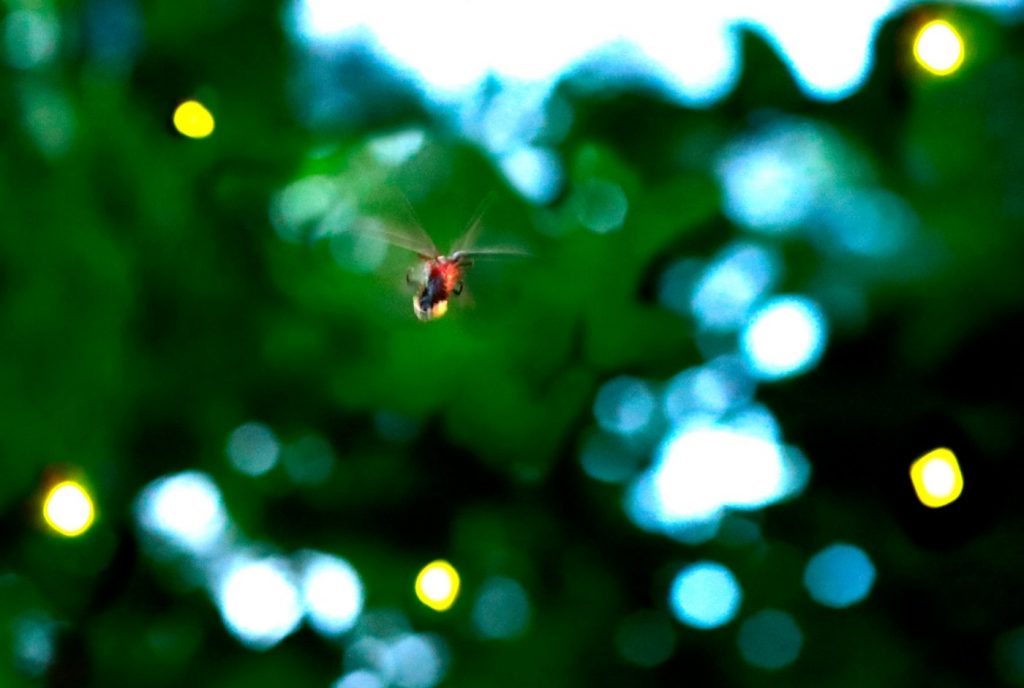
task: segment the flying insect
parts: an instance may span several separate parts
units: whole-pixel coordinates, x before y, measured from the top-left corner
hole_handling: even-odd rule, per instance
[[[481,257],[524,256],[527,252],[515,247],[474,247],[481,227],[482,212],[478,214],[447,254],[441,253],[425,230],[417,222],[411,229],[377,226],[372,233],[388,243],[415,253],[420,263],[406,273],[406,281],[417,288],[412,300],[414,313],[420,321],[429,321],[442,317],[447,312],[450,298],[463,294],[465,273],[474,263],[474,259]]]

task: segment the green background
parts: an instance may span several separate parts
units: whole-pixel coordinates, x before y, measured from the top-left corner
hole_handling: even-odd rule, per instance
[[[187,582],[181,568],[148,557],[134,524],[133,500],[146,483],[171,472],[198,468],[214,477],[241,532],[286,552],[314,548],[342,555],[361,573],[370,609],[400,609],[414,629],[441,635],[450,651],[444,686],[622,685],[979,686],[1022,681],[1021,640],[1006,634],[1024,623],[1021,469],[1022,216],[1024,212],[1024,45],[1020,28],[965,9],[952,13],[972,49],[963,68],[950,79],[931,78],[911,64],[908,42],[928,11],[904,12],[883,26],[868,82],[847,100],[821,104],[802,95],[774,51],[752,32],[743,34],[743,74],[734,92],[709,110],[682,109],[641,88],[611,93],[564,84],[559,92],[574,109],[572,128],[554,147],[566,165],[565,189],[547,206],[523,202],[481,151],[438,124],[416,94],[397,83],[365,88],[363,108],[339,127],[303,127],[295,104],[301,70],[274,3],[184,1],[144,5],[134,63],[102,59],[87,30],[93,5],[58,4],[60,55],[41,68],[0,70],[0,633],[0,685],[193,686],[329,685],[343,673],[341,647],[304,628],[265,653],[246,649],[227,633],[208,595]],[[577,457],[594,424],[592,402],[602,382],[621,374],[661,380],[702,361],[694,324],[658,303],[657,281],[673,260],[710,256],[744,233],[726,220],[709,155],[757,123],[764,112],[786,113],[830,126],[920,216],[921,250],[892,262],[828,260],[800,237],[774,239],[787,267],[781,291],[801,291],[812,279],[865,284],[859,316],[836,317],[823,361],[812,373],[757,390],[814,470],[802,497],[751,515],[764,537],[743,549],[717,540],[693,548],[634,528],[622,513],[622,488],[586,478]],[[531,258],[479,266],[467,281],[474,298],[434,324],[416,322],[402,280],[408,257],[395,250],[370,274],[339,265],[337,245],[308,233],[286,242],[273,227],[274,198],[290,183],[313,174],[336,178],[364,208],[402,217],[394,194],[405,195],[440,246],[456,238],[483,199],[492,194],[485,235],[530,248]],[[673,654],[653,669],[631,665],[615,650],[617,629],[636,610],[665,611],[669,580],[683,564],[705,558],[726,562],[744,585],[744,613],[766,607],[787,609],[802,626],[805,643],[797,663],[775,674],[748,666],[736,651],[736,624],[705,633],[672,623]],[[279,467],[256,479],[234,473],[223,452],[230,431],[255,418],[288,443],[319,436],[337,459],[326,482],[295,485]],[[866,602],[843,612],[810,602],[799,579],[807,557],[835,540],[855,542],[871,555],[879,578]],[[488,575],[511,575],[527,589],[533,611],[528,632],[509,642],[483,641],[472,631],[471,599]],[[906,472],[912,459],[942,444],[955,448],[966,478],[964,497],[946,510],[926,511],[914,499]],[[71,541],[48,532],[40,519],[40,499],[55,475],[81,478],[95,497],[99,518],[89,534]],[[618,183],[630,203],[624,226],[605,235],[587,231],[577,219],[578,189],[594,178]],[[421,565],[439,556],[458,565],[465,587],[452,612],[436,614],[416,602],[411,585]],[[18,670],[15,649],[19,618],[52,619],[55,648],[50,669],[35,679]],[[367,140],[410,126],[426,130],[424,148],[403,165],[389,169],[368,153]],[[194,95],[215,113],[218,129],[205,141],[182,138],[169,123],[175,104]],[[390,420],[410,436],[389,440],[378,428]]]

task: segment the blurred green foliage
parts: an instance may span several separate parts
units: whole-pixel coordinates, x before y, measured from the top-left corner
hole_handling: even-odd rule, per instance
[[[804,627],[804,649],[798,662],[774,679],[787,686],[976,686],[1003,680],[990,659],[1001,635],[1024,622],[1020,595],[1020,357],[1015,337],[1024,289],[1020,225],[1024,210],[1024,60],[1020,28],[971,11],[957,13],[975,55],[954,79],[924,79],[906,60],[908,33],[920,16],[909,11],[884,26],[869,83],[854,96],[832,105],[805,101],[774,52],[752,32],[744,35],[744,74],[735,92],[711,110],[684,110],[643,92],[585,95],[565,86],[576,123],[558,149],[567,167],[566,191],[548,207],[531,207],[514,193],[479,149],[452,138],[414,103],[391,118],[328,133],[301,128],[292,106],[294,60],[274,4],[177,2],[142,7],[143,44],[132,70],[108,68],[94,60],[78,28],[83,8],[59,4],[67,37],[58,60],[37,69],[0,71],[0,228],[0,511],[0,685],[201,686],[328,685],[342,673],[341,649],[305,629],[262,654],[245,649],[227,634],[210,599],[176,567],[148,559],[133,526],[132,501],[147,481],[192,467],[214,475],[242,533],[288,551],[314,547],[347,557],[364,578],[370,609],[402,609],[416,629],[441,633],[450,648],[449,686],[762,685],[767,675],[742,663],[730,631],[704,633],[674,625],[674,653],[651,670],[627,664],[614,649],[618,624],[636,610],[664,610],[667,584],[681,563],[704,557],[725,559],[743,582],[748,608],[788,607]],[[815,466],[812,487],[804,497],[756,516],[765,541],[749,549],[713,542],[693,549],[635,530],[621,513],[621,488],[587,480],[576,459],[599,384],[623,373],[662,379],[701,360],[693,325],[656,302],[658,276],[677,257],[710,255],[740,233],[725,220],[708,157],[770,109],[827,122],[918,212],[927,241],[919,262],[874,278],[861,320],[839,321],[822,366],[808,376],[758,392]],[[270,223],[275,193],[312,173],[337,178],[363,205],[401,216],[394,192],[406,194],[440,246],[456,237],[483,197],[497,193],[486,219],[488,235],[529,246],[531,259],[480,266],[469,282],[474,302],[427,326],[414,320],[402,281],[407,257],[393,251],[370,275],[340,266],[328,241],[283,241]],[[309,435],[324,437],[338,459],[323,484],[293,484],[281,466],[257,479],[232,472],[223,452],[230,430],[253,418],[271,426],[287,445]],[[812,606],[799,583],[807,554],[838,538],[862,544],[879,568],[879,583],[866,604],[844,613]],[[516,577],[530,594],[533,618],[527,635],[509,642],[483,642],[471,633],[470,601],[487,575]],[[963,502],[941,513],[922,513],[904,474],[912,458],[941,443],[958,446],[968,483]],[[94,493],[100,517],[88,536],[69,541],[48,533],[37,514],[50,477],[78,475]],[[437,615],[416,604],[411,585],[419,566],[438,555],[458,563],[466,589],[452,613]],[[622,229],[599,235],[579,225],[575,191],[592,178],[614,182],[625,191],[629,209]],[[56,651],[46,676],[32,678],[15,659],[20,622],[37,617],[55,625]],[[429,132],[423,151],[396,170],[385,169],[366,154],[366,139],[411,123]],[[173,106],[190,95],[201,98],[218,117],[215,135],[199,142],[181,138],[169,126]],[[789,289],[843,274],[797,241],[784,245]],[[33,129],[42,101],[70,116],[67,148],[48,146]],[[416,430],[411,440],[388,440],[377,430],[382,417]]]

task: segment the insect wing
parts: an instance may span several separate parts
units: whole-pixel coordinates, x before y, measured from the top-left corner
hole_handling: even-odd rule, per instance
[[[389,244],[414,252],[425,260],[432,260],[439,255],[436,247],[433,242],[423,229],[418,226],[409,227],[403,226],[373,218],[356,224],[351,231],[379,238]]]
[[[483,200],[467,226],[461,237],[454,242],[452,249],[453,254],[460,253],[465,255],[473,248],[479,236],[482,226],[482,220],[484,215],[493,203],[493,193]]]
[[[496,246],[492,247],[485,247],[464,251],[458,251],[452,254],[452,258],[461,258],[463,262],[481,258],[523,257],[530,256],[529,252],[521,248],[513,246]]]

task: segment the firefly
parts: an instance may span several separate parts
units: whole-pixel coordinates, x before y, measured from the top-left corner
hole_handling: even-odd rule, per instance
[[[412,301],[414,313],[419,320],[424,322],[440,318],[447,312],[450,299],[463,293],[465,271],[473,265],[474,259],[481,257],[490,257],[526,255],[521,249],[510,247],[499,247],[479,248],[474,246],[481,227],[481,218],[479,214],[446,255],[441,253],[425,230],[416,223],[412,228],[383,227],[377,226],[373,233],[389,243],[416,253],[420,263],[406,273],[406,281],[416,288]]]

